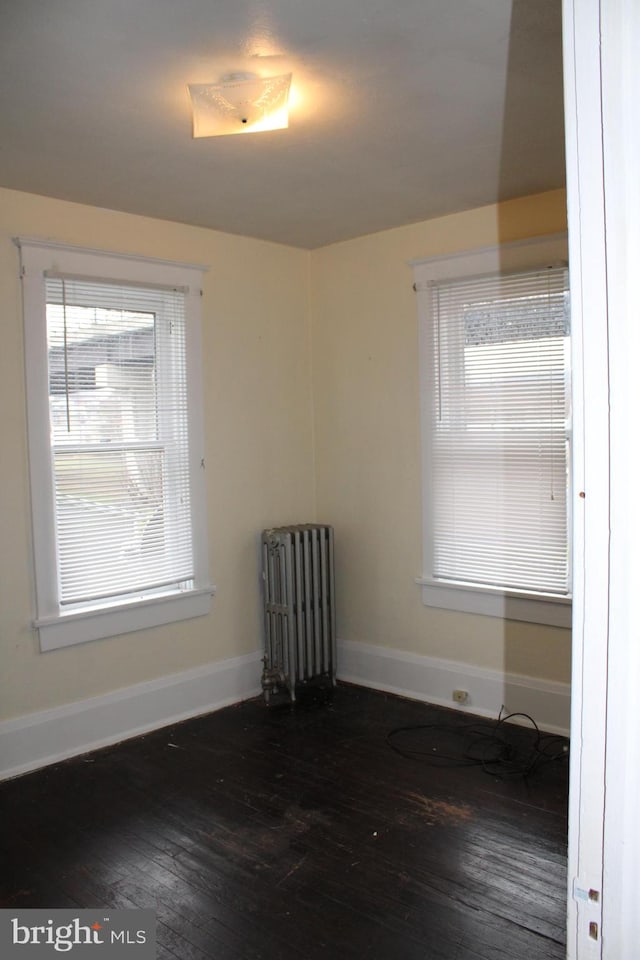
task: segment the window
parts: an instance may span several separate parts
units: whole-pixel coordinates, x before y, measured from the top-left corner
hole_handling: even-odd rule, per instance
[[[44,650],[201,615],[209,611],[211,591],[208,580],[202,441],[199,312],[201,268],[111,255],[20,239],[24,296],[29,442],[38,629]]]
[[[421,320],[424,477],[424,551],[423,600],[432,605],[559,625],[570,625],[569,486],[570,448],[569,411],[569,330],[568,279],[563,240],[555,238],[414,264]]]

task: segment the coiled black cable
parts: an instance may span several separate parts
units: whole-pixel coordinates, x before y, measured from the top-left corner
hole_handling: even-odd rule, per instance
[[[447,767],[479,766],[489,775],[502,779],[529,778],[544,765],[550,762],[569,759],[569,747],[566,738],[556,735],[542,733],[535,721],[530,715],[520,712],[505,714],[503,706],[496,721],[473,720],[467,723],[433,723],[398,726],[386,734],[387,743],[397,753],[409,759],[420,760],[434,766]],[[444,733],[454,741],[445,747],[435,744],[411,745],[416,733],[430,731]],[[535,735],[532,741],[526,737],[522,727],[509,722],[517,718],[527,720],[531,725]],[[440,735],[438,744],[443,743]]]

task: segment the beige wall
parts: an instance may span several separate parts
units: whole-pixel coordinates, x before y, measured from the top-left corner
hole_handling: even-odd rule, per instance
[[[313,518],[314,502],[308,311],[308,252],[200,229],[0,189],[0,271],[2,346],[0,353],[0,394],[3,413],[0,523],[0,718],[12,717],[88,697],[212,661],[255,651],[261,643],[258,596],[257,533],[265,526]],[[21,310],[17,250],[10,239],[18,235],[53,239],[102,249],[208,264],[203,299],[206,452],[212,579],[218,591],[209,617],[42,654],[30,624],[33,614]]]
[[[317,518],[336,525],[339,637],[546,679],[570,680],[570,631],[424,607],[415,578],[421,575],[421,468],[416,304],[410,260],[566,230],[565,196],[561,190],[383,232],[325,248],[312,254],[312,297],[313,390],[315,407]]]
[[[0,520],[0,720],[78,700],[213,661],[254,651],[260,644],[257,534],[264,526],[316,519],[335,524],[337,537],[338,626],[340,639],[361,641],[544,678],[569,680],[569,632],[424,608],[414,578],[421,573],[420,455],[416,308],[408,260],[565,229],[564,194],[556,192],[397,229],[308,253],[274,244],[0,189],[0,276],[3,346],[0,356],[0,396],[4,415]],[[21,308],[17,250],[10,239],[17,235],[48,238],[97,248],[211,265],[204,282],[203,323],[207,473],[212,580],[218,588],[211,616],[43,654],[30,624],[33,612]]]

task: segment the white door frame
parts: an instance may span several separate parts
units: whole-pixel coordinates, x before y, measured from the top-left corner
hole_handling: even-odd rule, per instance
[[[572,960],[635,960],[640,954],[640,828],[640,739],[634,706],[640,681],[640,468],[640,294],[634,294],[633,281],[640,276],[640,5],[637,0],[564,0],[564,62],[569,234],[575,379],[574,386],[574,590],[571,783],[569,843],[568,956]]]

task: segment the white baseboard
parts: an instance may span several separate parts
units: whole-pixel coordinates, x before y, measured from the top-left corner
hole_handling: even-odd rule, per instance
[[[431,703],[463,710],[476,715],[497,718],[503,705],[507,713],[521,712],[531,715],[540,729],[568,736],[570,725],[570,684],[542,680],[521,675],[490,670],[463,663],[409,653],[353,641],[338,641],[338,679],[348,682]],[[466,690],[469,695],[467,703],[463,705],[452,702],[453,689]]]
[[[82,701],[0,722],[0,780],[15,776],[250,698],[260,692],[260,651],[245,656],[225,660],[129,687]],[[567,735],[569,730],[570,689],[568,684],[497,672],[457,662],[429,657],[351,641],[338,641],[338,679],[419,700],[465,710],[470,713],[496,718],[503,704],[508,712],[520,711],[531,715],[541,729]],[[469,692],[469,702],[461,707],[451,701],[452,689],[463,689]]]
[[[135,685],[96,697],[44,711],[0,722],[0,780],[19,775],[64,759],[91,751],[252,697],[260,692],[260,651],[248,655],[221,661]]]

